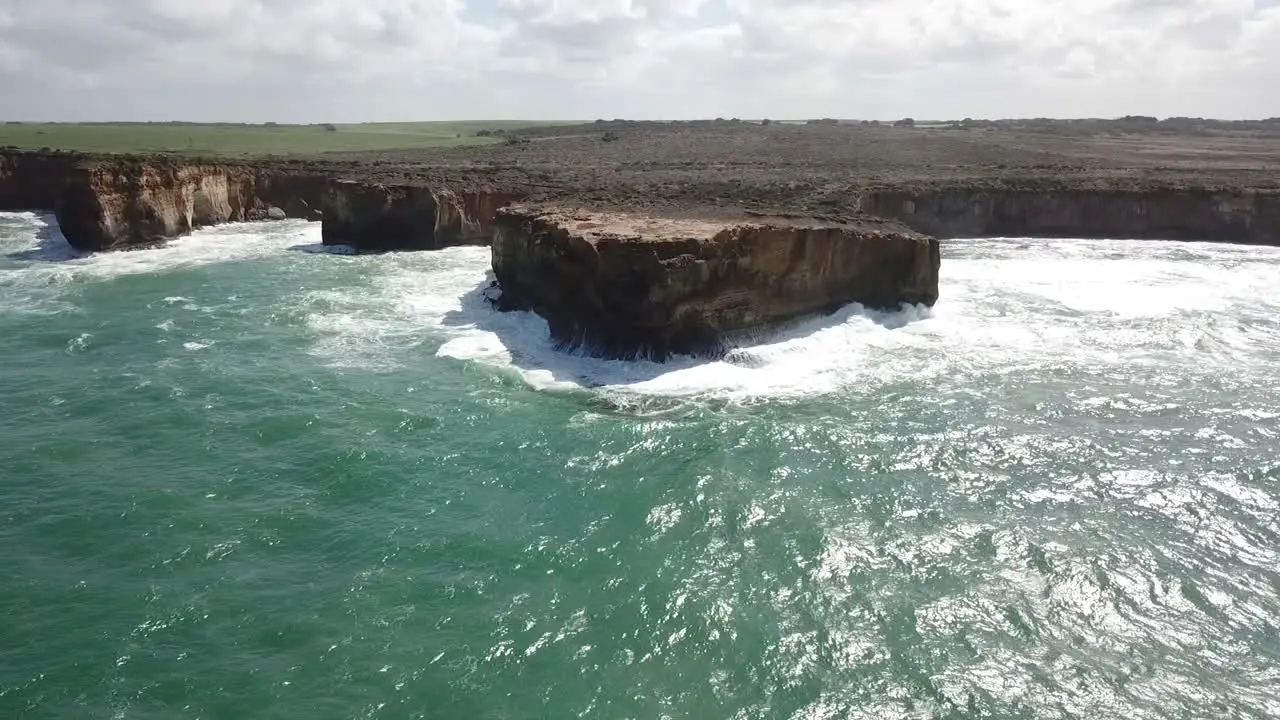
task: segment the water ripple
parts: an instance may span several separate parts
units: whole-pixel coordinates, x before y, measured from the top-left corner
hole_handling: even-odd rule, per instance
[[[5,650],[0,655],[0,716],[245,717],[1171,718],[1280,717],[1280,466],[1274,454],[1280,410],[1280,308],[1272,291],[1280,256],[1274,249],[1132,242],[987,240],[945,244],[943,301],[930,313],[913,307],[885,316],[854,307],[791,332],[753,339],[730,362],[614,363],[555,353],[537,317],[492,314],[473,292],[486,282],[484,249],[369,257],[290,252],[314,239],[314,227],[219,228],[164,249],[108,258],[39,258],[38,217],[7,215],[0,285],[29,309],[0,308],[6,342],[0,524]]]

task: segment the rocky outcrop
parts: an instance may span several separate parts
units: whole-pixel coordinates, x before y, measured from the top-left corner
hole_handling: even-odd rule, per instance
[[[1280,245],[1280,190],[1216,190],[1200,188],[1144,187],[1113,189],[983,187],[976,185],[909,190],[893,189],[869,191],[862,196],[861,207],[866,212],[899,220],[918,231],[944,237],[976,237],[987,236],[1160,239],[1213,241]]]
[[[488,189],[451,190],[417,185],[390,185],[340,180],[332,183],[324,196],[322,234],[322,243],[330,245],[349,245],[363,251],[428,250],[460,245],[487,245],[491,239],[493,221],[498,209],[518,198],[519,194]]]
[[[54,210],[68,242],[81,251],[100,251],[153,245],[205,226],[237,221],[294,218],[324,220],[322,234],[325,244],[349,244],[365,250],[432,249],[465,244],[488,244],[496,210],[523,196],[521,192],[443,182],[391,185],[368,181],[336,181],[326,172],[311,166],[272,161],[258,164],[191,161],[170,156],[93,157],[68,153],[11,151],[0,153],[0,210],[37,209]]]
[[[152,244],[187,233],[198,227],[245,219],[253,204],[251,174],[236,172],[223,167],[162,162],[91,163],[83,165],[75,171],[57,208],[57,217],[63,233],[72,246],[83,251],[97,251]]]
[[[905,303],[932,305],[938,298],[939,242],[888,222],[852,226],[779,218],[724,221],[666,218],[517,206],[499,211],[492,249],[493,268],[501,290],[500,307],[505,310],[534,310],[547,320],[552,336],[561,346],[582,348],[590,353],[613,358],[651,357],[662,360],[671,354],[713,354],[725,349],[727,335],[859,302],[873,308],[896,308]]]
[[[51,210],[55,209],[73,170],[81,160],[81,156],[71,153],[50,152],[46,153],[13,150],[0,153],[0,211],[41,210]]]
[[[82,251],[98,251],[152,245],[187,233],[197,228],[229,222],[290,217],[318,219],[316,207],[328,180],[322,177],[260,172],[246,165],[191,164],[166,158],[83,161],[70,170],[56,206],[56,215],[64,236],[72,246]]]

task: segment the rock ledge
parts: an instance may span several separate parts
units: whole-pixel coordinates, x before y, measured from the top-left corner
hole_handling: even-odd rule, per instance
[[[498,211],[492,248],[493,268],[502,293],[499,305],[504,310],[534,310],[547,320],[556,343],[604,357],[665,359],[672,354],[719,354],[727,349],[727,335],[816,313],[833,311],[854,301],[877,309],[895,309],[904,303],[933,305],[938,297],[939,246],[937,240],[888,221],[869,220],[859,224],[833,224],[811,219],[775,218],[649,217],[631,214],[519,204]]]

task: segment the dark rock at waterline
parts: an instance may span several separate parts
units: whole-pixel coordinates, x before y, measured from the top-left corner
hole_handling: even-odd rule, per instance
[[[332,183],[324,197],[322,228],[322,243],[329,245],[348,245],[364,251],[429,250],[461,245],[486,245],[490,242],[493,221],[498,209],[518,198],[521,194],[481,188],[457,189],[416,185],[393,185],[340,180]]]
[[[288,215],[282,208],[272,206],[254,208],[246,213],[246,220],[265,221],[278,221],[286,219]]]

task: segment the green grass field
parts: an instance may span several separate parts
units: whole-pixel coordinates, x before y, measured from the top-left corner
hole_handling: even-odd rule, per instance
[[[475,137],[479,130],[511,130],[541,125],[564,124],[521,121],[463,121],[457,122],[378,123],[335,125],[332,131],[321,125],[270,125],[131,123],[71,124],[12,123],[0,125],[0,146],[15,146],[26,149],[44,148],[103,153],[169,152],[198,155],[313,155],[329,152],[374,151],[492,144],[502,139]]]

